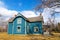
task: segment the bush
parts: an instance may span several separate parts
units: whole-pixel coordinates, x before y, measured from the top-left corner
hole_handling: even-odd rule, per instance
[[[52,31],[57,32],[59,32],[60,34],[60,30],[56,27],[57,28],[52,29]]]

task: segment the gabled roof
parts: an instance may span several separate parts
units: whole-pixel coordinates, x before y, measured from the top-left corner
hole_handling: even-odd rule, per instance
[[[28,18],[26,19],[30,22],[40,21],[43,21],[43,17],[39,16],[37,17]]]
[[[28,18],[27,18],[23,15],[21,13],[17,13],[19,14],[15,15],[15,17],[13,17],[7,21],[9,22],[13,22],[13,21],[16,17],[21,16],[27,21],[32,22],[39,21],[43,21],[43,17],[41,16],[34,17]]]

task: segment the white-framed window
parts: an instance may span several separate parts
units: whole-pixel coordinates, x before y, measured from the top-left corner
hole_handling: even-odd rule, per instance
[[[17,24],[21,24],[22,20],[21,22],[22,18],[17,18]]]
[[[27,32],[29,32],[29,26],[27,26]]]
[[[34,32],[38,32],[39,30],[39,28],[38,27],[34,27]]]
[[[21,32],[21,26],[17,26],[17,32]]]

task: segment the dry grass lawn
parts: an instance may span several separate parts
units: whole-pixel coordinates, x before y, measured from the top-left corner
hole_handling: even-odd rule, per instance
[[[60,33],[53,33],[54,35],[53,36],[49,36],[37,35],[10,35],[5,32],[2,33],[1,31],[0,36],[0,40],[60,40]]]

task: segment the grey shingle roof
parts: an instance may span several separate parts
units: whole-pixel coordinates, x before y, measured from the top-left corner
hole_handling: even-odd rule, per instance
[[[26,20],[30,22],[41,21],[43,21],[43,16],[39,16],[35,17],[27,18],[23,15],[21,14],[25,19]],[[8,20],[8,22],[11,22],[16,18],[17,14],[16,16],[11,18],[11,19]]]
[[[28,21],[31,22],[39,21],[43,21],[43,17],[42,16],[38,16],[38,17],[27,18]]]

